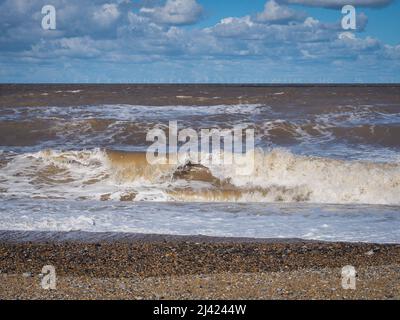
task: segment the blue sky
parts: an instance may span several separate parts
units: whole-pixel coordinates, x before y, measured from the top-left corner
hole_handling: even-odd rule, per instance
[[[119,83],[123,82],[160,83],[190,83],[197,82],[252,83],[400,82],[400,0],[150,0],[0,0],[0,82],[68,82]],[[357,29],[351,32],[343,30],[340,23],[342,18],[341,7],[347,4],[355,5],[357,15]],[[56,30],[43,30],[41,8],[49,3],[56,8]]]

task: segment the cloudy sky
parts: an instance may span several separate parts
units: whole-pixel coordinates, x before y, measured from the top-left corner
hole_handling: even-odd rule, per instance
[[[400,82],[400,0],[90,0],[0,0],[0,82],[117,82],[220,82],[237,83],[241,82],[260,83],[347,82]],[[341,22],[342,17],[341,8],[348,4],[355,5],[357,16],[357,29],[350,32],[342,29]],[[46,30],[42,28],[42,9],[43,5],[53,5],[56,10],[56,30]]]

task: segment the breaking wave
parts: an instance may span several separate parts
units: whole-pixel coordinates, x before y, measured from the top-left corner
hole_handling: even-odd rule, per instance
[[[383,163],[339,160],[327,158],[297,155],[284,149],[259,150],[243,155],[242,163],[248,165],[254,163],[254,167],[250,175],[241,165],[216,165],[196,162],[192,156],[182,157],[177,165],[163,164],[150,165],[147,161],[145,153],[97,149],[74,151],[63,151],[50,149],[32,153],[16,154],[0,153],[0,198],[77,199],[85,199],[129,201],[240,202],[298,202],[344,204],[350,203],[369,204],[400,205],[400,162]]]

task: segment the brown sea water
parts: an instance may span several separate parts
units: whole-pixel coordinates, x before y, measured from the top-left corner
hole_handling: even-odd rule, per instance
[[[338,86],[179,85],[44,85],[0,85],[0,198],[3,204],[0,214],[2,229],[74,230],[185,233],[218,235],[275,236],[372,241],[399,241],[400,171],[400,85]],[[145,152],[151,143],[145,139],[150,129],[158,128],[167,133],[169,121],[177,121],[180,129],[229,129],[238,125],[255,131],[254,171],[245,176],[236,173],[234,166],[206,165],[183,159],[175,165],[149,165]]]

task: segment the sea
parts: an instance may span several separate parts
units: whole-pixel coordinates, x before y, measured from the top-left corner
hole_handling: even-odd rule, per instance
[[[328,241],[400,243],[400,86],[389,85],[130,85],[0,85],[0,230],[118,232],[153,234],[196,235],[259,238],[283,238]],[[203,129],[228,130],[239,126],[254,133],[254,149],[236,151],[253,170],[244,174],[234,163],[203,163],[188,153],[175,163],[159,164],[149,163],[147,153],[153,142],[148,140],[148,133],[155,129],[169,137],[170,122],[176,122],[179,130],[187,129],[200,133]]]

